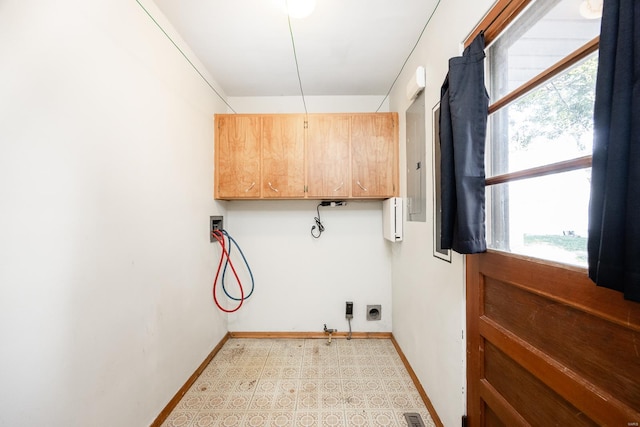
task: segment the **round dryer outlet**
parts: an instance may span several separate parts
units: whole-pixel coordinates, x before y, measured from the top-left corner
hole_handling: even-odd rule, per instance
[[[367,305],[367,320],[370,321],[381,320],[381,305]]]

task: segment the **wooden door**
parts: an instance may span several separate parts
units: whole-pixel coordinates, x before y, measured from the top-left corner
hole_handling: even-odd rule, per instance
[[[329,199],[344,198],[349,196],[349,189],[350,175],[349,171],[350,159],[349,141],[350,123],[350,115],[334,114],[314,114],[308,116],[307,141],[307,185],[308,189],[307,196],[311,198],[325,198]]]
[[[215,187],[214,196],[218,199],[251,198],[259,198],[261,186],[260,182],[261,170],[260,153],[261,121],[260,116],[246,115],[215,115]]]
[[[621,293],[598,287],[589,280],[585,270],[552,264],[500,252],[488,252],[484,254],[467,256],[467,318],[468,420],[470,426],[637,426],[640,421],[640,304],[624,300]]]
[[[305,149],[304,138],[304,115],[265,115],[262,119],[262,198],[303,198],[305,181],[304,160]]]
[[[353,115],[351,119],[351,169],[352,173],[351,184],[352,197],[360,198],[387,198],[397,195],[398,163],[398,140],[397,113],[379,113],[377,114],[363,114]]]

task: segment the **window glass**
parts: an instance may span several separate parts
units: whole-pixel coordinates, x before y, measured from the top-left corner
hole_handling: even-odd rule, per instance
[[[593,135],[593,108],[595,96],[595,84],[597,69],[597,55],[594,55],[547,82],[490,116],[491,133],[494,144],[494,155],[487,169],[490,176],[516,171],[591,154]]]
[[[587,18],[580,12],[583,0],[538,0],[487,49],[491,78],[490,87],[491,103],[517,88],[599,35],[600,31],[600,19]]]
[[[506,211],[508,222],[489,224],[490,247],[539,258],[581,266],[587,266],[587,218],[590,188],[591,169],[587,168],[573,171],[511,182],[487,187],[487,198],[490,206],[498,206]]]

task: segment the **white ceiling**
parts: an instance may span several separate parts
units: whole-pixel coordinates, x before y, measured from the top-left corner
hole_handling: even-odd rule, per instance
[[[437,0],[317,0],[317,7],[311,16],[301,19],[290,18],[295,44],[303,89],[306,96],[327,95],[385,95],[401,68],[437,4]],[[277,5],[275,0],[154,0],[159,7],[220,85],[227,96],[277,96],[300,95],[300,91],[287,17]]]

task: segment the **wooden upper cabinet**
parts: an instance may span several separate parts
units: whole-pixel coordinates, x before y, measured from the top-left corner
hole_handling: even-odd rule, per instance
[[[215,199],[303,199],[389,198],[398,194],[398,113],[346,113],[342,114],[221,114],[215,116]]]
[[[290,114],[283,115],[266,115],[262,117],[262,198],[304,198],[305,175],[304,162],[305,151],[304,130],[304,115]]]
[[[349,165],[349,148],[350,116],[339,114],[314,114],[308,116],[307,137],[307,198],[344,198],[349,196],[349,184],[350,180]]]
[[[260,198],[261,194],[261,117],[256,115],[216,115],[214,124],[215,128],[215,184],[214,197],[220,199]]]
[[[351,196],[355,198],[387,198],[397,195],[398,185],[398,126],[396,113],[381,113],[376,114],[359,114],[351,116]]]

